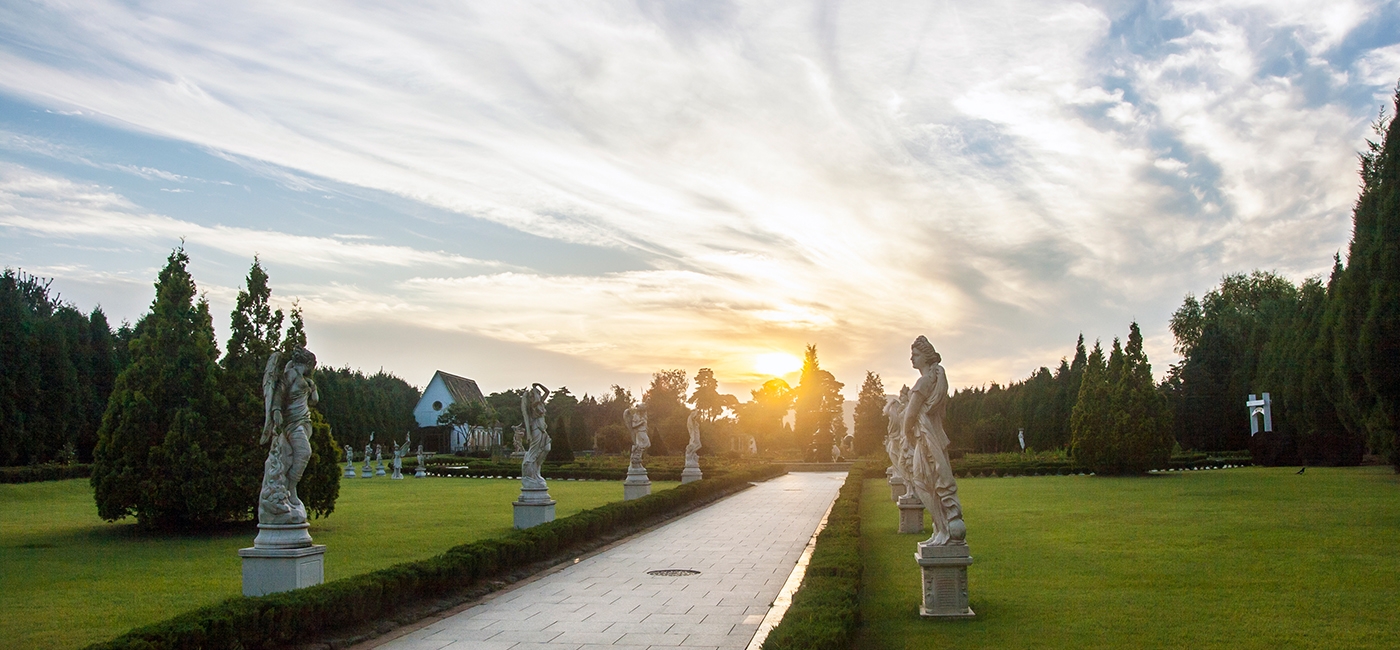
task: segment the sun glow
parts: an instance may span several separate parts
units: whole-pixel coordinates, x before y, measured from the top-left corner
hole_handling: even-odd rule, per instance
[[[759,355],[755,358],[754,368],[759,373],[779,377],[793,373],[801,369],[803,360],[791,354],[780,352],[773,352]]]

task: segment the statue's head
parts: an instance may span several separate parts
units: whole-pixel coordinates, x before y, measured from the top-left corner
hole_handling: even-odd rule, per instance
[[[315,355],[304,347],[298,347],[292,351],[289,363],[298,365],[303,368],[303,374],[310,374],[316,368],[316,359]]]
[[[911,362],[915,368],[920,368],[941,362],[941,356],[935,349],[925,336],[919,335],[915,340],[911,346]]]

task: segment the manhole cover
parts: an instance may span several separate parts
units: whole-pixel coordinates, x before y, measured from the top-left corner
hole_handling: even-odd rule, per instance
[[[647,574],[655,576],[666,576],[670,577],[699,575],[701,571],[688,569],[660,569],[656,570],[651,570],[646,572]]]

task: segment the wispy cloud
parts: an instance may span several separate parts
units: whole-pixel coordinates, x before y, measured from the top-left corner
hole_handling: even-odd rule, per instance
[[[629,370],[817,341],[838,369],[901,372],[907,338],[929,331],[974,381],[1011,379],[1063,352],[1080,329],[1091,337],[1122,334],[1130,317],[1143,321],[1165,368],[1164,320],[1185,291],[1203,291],[1223,273],[1263,266],[1299,276],[1322,271],[1347,238],[1356,151],[1377,103],[1400,73],[1394,35],[1360,38],[1360,27],[1397,11],[1393,4],[1356,2],[1017,3],[981,6],[898,2],[879,5],[601,2],[357,7],[326,3],[135,8],[116,2],[85,3],[81,8],[9,6],[0,15],[0,88],[52,108],[200,146],[313,194],[323,181],[363,186],[545,237],[642,255],[652,270],[572,277],[487,267],[483,261],[335,236],[299,238],[230,225],[202,226],[105,201],[103,191],[71,186],[69,198],[34,198],[6,185],[9,202],[45,201],[52,219],[5,214],[4,226],[57,236],[124,237],[133,232],[176,233],[303,264],[435,265],[444,269],[395,285],[308,287],[308,301],[330,318],[391,318],[396,313]]]

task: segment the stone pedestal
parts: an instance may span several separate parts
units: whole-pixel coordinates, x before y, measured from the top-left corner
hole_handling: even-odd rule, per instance
[[[373,467],[371,463],[367,460],[363,466],[361,474],[361,478],[372,478],[374,474],[373,473]]]
[[[415,478],[423,478],[427,477],[426,471],[424,465],[418,465],[415,471]]]
[[[307,523],[291,525],[277,525],[261,524],[253,547],[240,549],[238,553],[242,560],[243,594],[247,596],[258,596],[297,589],[323,583],[324,573],[324,556],[327,546],[312,544]]]
[[[513,503],[514,529],[525,529],[555,520],[555,506],[557,502],[550,497],[546,488],[522,488],[519,499]]]
[[[969,605],[967,581],[967,567],[973,562],[966,543],[937,546],[919,545],[914,557],[922,570],[923,597],[920,612],[921,616],[933,618],[971,618],[975,616]]]
[[[648,496],[651,492],[651,483],[644,467],[634,467],[629,467],[627,477],[623,482],[624,490],[624,501],[632,500]]]
[[[917,496],[905,495],[896,500],[900,515],[898,530],[899,534],[921,533],[924,529],[924,506]]]
[[[887,481],[891,490],[891,498],[897,502],[898,499],[906,493],[906,486],[902,478],[896,476],[892,476]]]
[[[401,466],[394,466],[390,479],[397,480],[402,480],[404,477],[401,472]]]
[[[684,484],[701,480],[703,477],[701,470],[698,466],[686,466],[681,473],[681,483]]]
[[[354,466],[352,461],[352,463],[347,464],[342,478],[356,478],[356,471]]]
[[[377,468],[374,474],[376,476],[385,476],[386,472],[385,467],[382,461],[379,461]]]

